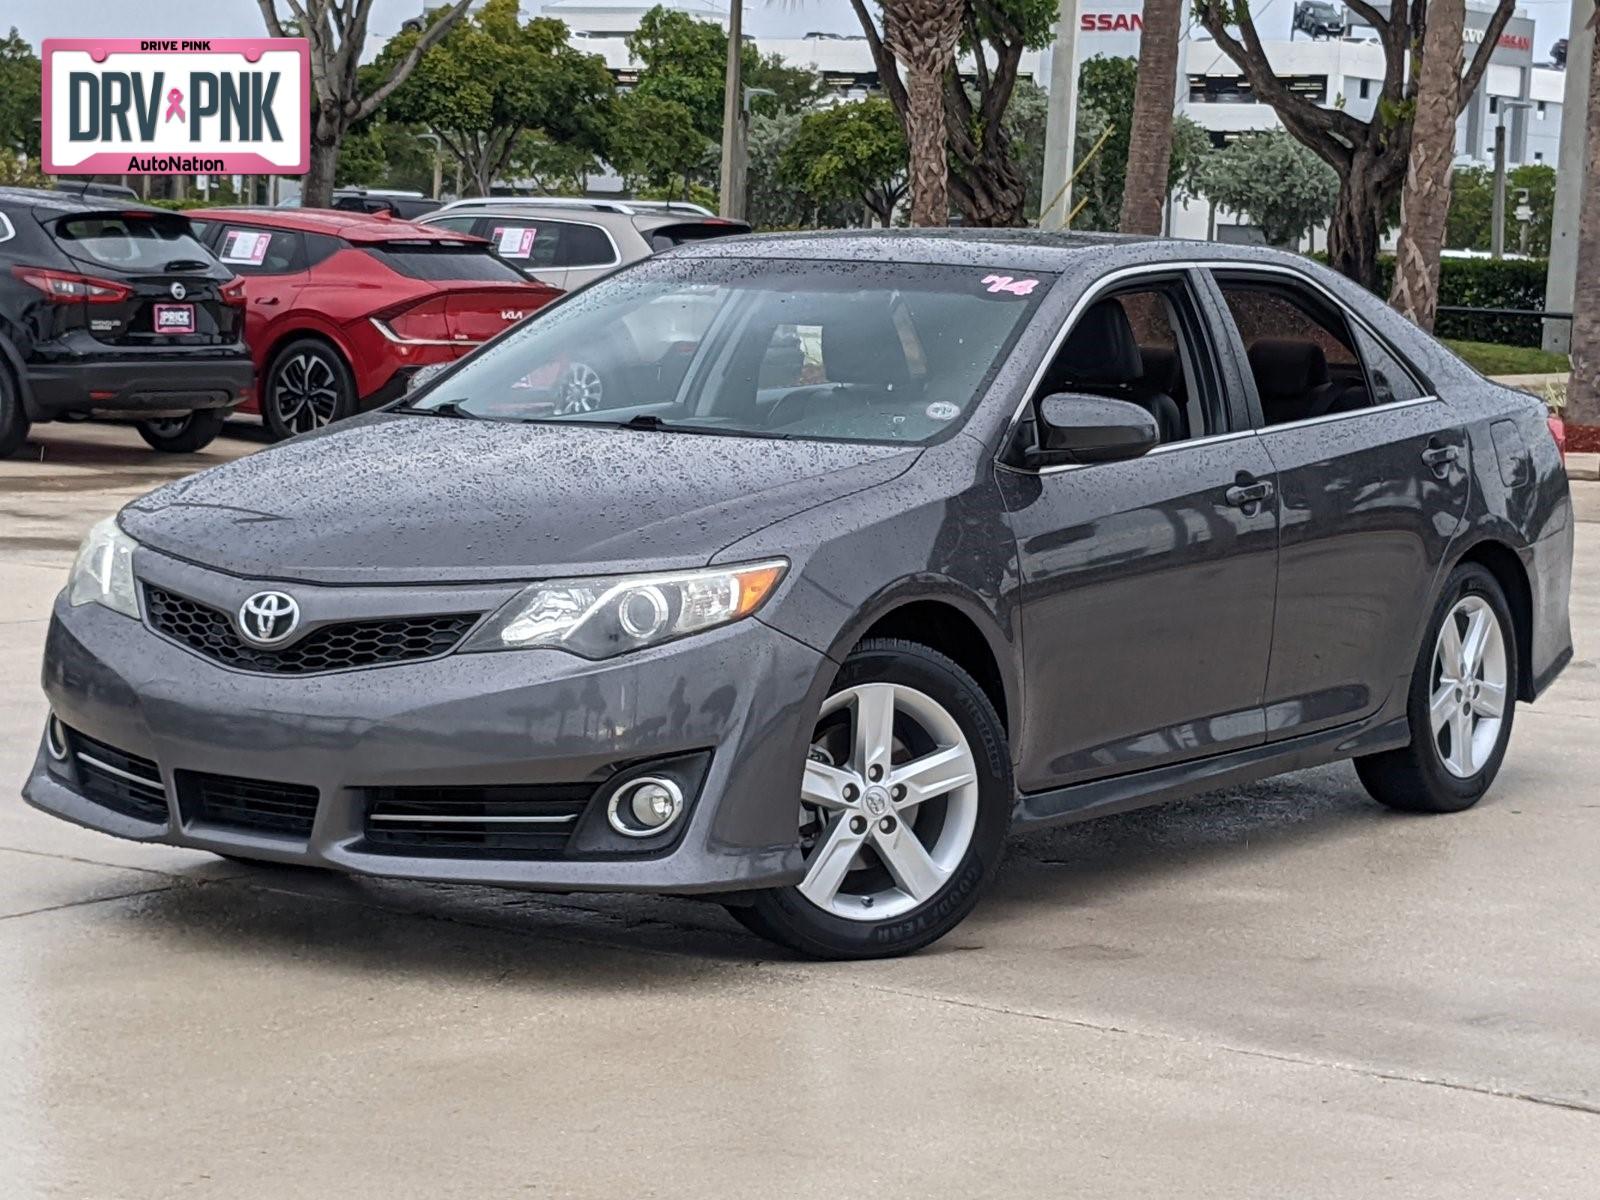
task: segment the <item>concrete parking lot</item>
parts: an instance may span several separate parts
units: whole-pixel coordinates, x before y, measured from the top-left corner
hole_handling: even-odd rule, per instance
[[[1600,522],[1600,484],[1581,484],[1574,610],[1577,659],[1549,696],[1518,711],[1510,753],[1490,799],[1460,817],[1404,818],[1371,804],[1345,765],[1014,841],[995,892],[954,935],[915,959],[843,966],[780,959],[715,908],[686,901],[541,896],[374,881],[224,862],[199,853],[122,842],[45,818],[16,799],[46,712],[36,675],[49,606],[86,526],[159,482],[260,446],[233,434],[187,460],[151,455],[130,429],[45,426],[23,457],[0,465],[0,975],[0,1197],[774,1196],[1593,1197],[1600,1193]]]

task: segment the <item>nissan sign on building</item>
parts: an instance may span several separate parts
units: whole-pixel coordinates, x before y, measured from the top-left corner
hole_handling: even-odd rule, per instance
[[[309,51],[305,39],[89,39],[46,39],[43,44],[43,167],[49,174],[303,174],[309,167]]]

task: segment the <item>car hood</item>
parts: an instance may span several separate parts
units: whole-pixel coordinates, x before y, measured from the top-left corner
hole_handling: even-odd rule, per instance
[[[143,545],[185,560],[251,578],[330,583],[490,581],[704,565],[724,546],[819,503],[894,479],[914,463],[920,448],[717,436],[374,414],[189,477],[131,503],[119,515],[123,529]]]

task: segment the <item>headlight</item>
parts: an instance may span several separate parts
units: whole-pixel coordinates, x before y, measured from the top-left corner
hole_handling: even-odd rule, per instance
[[[609,657],[737,621],[757,611],[787,570],[787,562],[777,560],[750,565],[634,577],[600,577],[533,584],[508,602],[462,648],[470,651],[557,647],[593,660]]]
[[[94,525],[84,539],[72,568],[68,586],[69,603],[74,607],[96,601],[115,611],[136,619],[140,616],[132,568],[132,556],[137,544],[117,527],[115,517],[109,517]]]

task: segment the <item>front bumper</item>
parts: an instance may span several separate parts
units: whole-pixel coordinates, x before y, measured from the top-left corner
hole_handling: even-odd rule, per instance
[[[33,420],[48,420],[63,414],[96,412],[147,416],[156,414],[233,407],[249,394],[253,381],[253,365],[243,353],[151,357],[113,356],[80,362],[58,362],[31,366],[28,371],[29,413]]]
[[[821,654],[755,620],[597,664],[556,651],[456,653],[432,660],[313,676],[261,675],[226,669],[97,604],[73,608],[58,598],[47,640],[43,682],[54,712],[74,731],[155,763],[167,798],[167,820],[141,820],[90,800],[51,766],[43,744],[23,794],[35,808],[116,836],[371,875],[564,891],[720,892],[792,884],[801,878],[796,805],[811,721],[833,674]],[[569,851],[540,859],[376,852],[363,835],[372,788],[551,784],[598,780],[628,765],[709,751],[709,763],[678,835],[660,851],[616,854]],[[179,800],[180,773],[203,773],[316,788],[316,810],[308,838],[288,838],[192,820]]]

